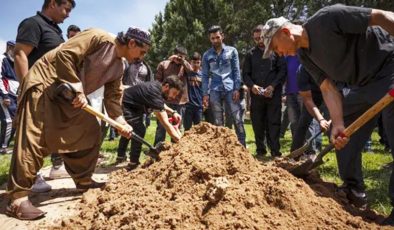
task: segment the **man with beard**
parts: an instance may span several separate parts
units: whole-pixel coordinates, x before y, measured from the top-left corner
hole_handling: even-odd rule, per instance
[[[281,96],[282,86],[286,78],[286,67],[285,60],[275,55],[271,55],[270,57],[263,59],[263,55],[265,47],[261,36],[263,25],[258,25],[253,31],[253,38],[256,44],[257,45],[247,52],[243,67],[243,78],[244,82],[251,91],[251,116],[252,126],[255,134],[256,150],[256,157],[260,157],[266,154],[266,148],[264,142],[265,136],[267,139],[267,143],[271,151],[271,157],[277,157],[281,156],[279,138],[280,140],[281,114]]]
[[[128,88],[124,90],[123,99],[123,113],[128,124],[132,126],[135,133],[143,138],[147,129],[144,124],[144,115],[152,111],[152,109],[157,119],[169,134],[174,142],[178,142],[181,137],[181,133],[169,122],[168,115],[172,116],[176,121],[180,121],[180,114],[166,105],[165,101],[175,100],[182,92],[183,87],[183,83],[178,76],[174,75],[165,78],[162,83],[156,81],[148,82],[144,82]],[[139,164],[139,159],[142,145],[143,144],[133,139],[131,143],[130,162],[128,166],[129,170],[135,169]]]
[[[208,30],[209,36],[212,47],[204,53],[202,60],[202,78],[203,100],[203,105],[207,108],[209,103],[213,114],[214,125],[221,126],[225,125],[223,116],[224,110],[224,102],[230,110],[231,116],[234,123],[236,133],[239,141],[242,145],[246,146],[245,139],[245,131],[243,122],[241,118],[241,112],[240,95],[241,81],[238,52],[235,47],[228,46],[223,43],[224,35],[220,26],[214,25]]]

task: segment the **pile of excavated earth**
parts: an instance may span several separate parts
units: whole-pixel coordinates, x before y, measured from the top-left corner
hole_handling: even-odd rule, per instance
[[[160,154],[160,160],[145,167],[140,167],[130,172],[123,169],[113,172],[106,187],[102,190],[97,189],[86,192],[78,206],[79,214],[75,217],[63,220],[54,227],[66,229],[383,229],[371,220],[375,217],[354,210],[342,200],[333,198],[331,188],[320,181],[311,181],[312,187],[303,180],[295,177],[283,169],[257,161],[244,147],[239,144],[232,130],[203,123],[186,132],[180,143],[172,145]]]

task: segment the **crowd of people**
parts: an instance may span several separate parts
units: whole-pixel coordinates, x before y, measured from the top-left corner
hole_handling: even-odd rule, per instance
[[[368,140],[377,123],[384,147],[393,154],[394,138],[394,105],[390,104],[378,117],[372,119],[350,138],[342,135],[343,130],[394,86],[394,16],[392,12],[373,9],[338,5],[323,8],[304,22],[297,21],[291,22],[284,17],[269,19],[265,25],[256,25],[251,34],[255,44],[240,61],[237,49],[225,44],[224,30],[216,24],[210,27],[207,34],[212,46],[205,51],[195,51],[190,55],[185,47],[177,45],[170,56],[153,69],[144,58],[151,45],[150,34],[142,29],[131,27],[115,36],[101,29],[88,29],[83,31],[76,25],[68,26],[66,42],[58,25],[65,20],[76,5],[74,0],[44,0],[42,10],[35,15],[22,21],[19,26],[16,41],[8,41],[6,51],[1,59],[0,108],[0,153],[9,153],[10,141],[14,139],[13,152],[7,188],[10,200],[6,213],[14,218],[32,220],[46,215],[28,200],[29,192],[48,192],[51,188],[40,173],[44,157],[51,155],[52,165],[49,179],[72,177],[78,190],[85,191],[90,188],[102,188],[105,184],[94,181],[91,177],[95,169],[101,144],[108,130],[104,123],[82,110],[88,103],[124,126],[120,130],[110,129],[110,139],[117,133],[121,134],[117,152],[117,164],[127,160],[127,148],[131,137],[128,171],[138,168],[142,143],[132,138],[132,134],[144,137],[152,115],[156,116],[157,124],[154,145],[164,141],[167,132],[173,142],[179,142],[184,132],[204,120],[218,126],[233,127],[240,143],[246,147],[245,114],[248,109],[255,139],[256,158],[261,159],[269,152],[273,158],[282,156],[280,140],[289,125],[292,137],[291,151],[299,149],[310,136],[317,136],[316,141],[304,154],[310,155],[320,151],[322,133],[326,133],[336,148],[339,174],[344,183],[340,188],[354,205],[362,207],[368,203],[361,167],[361,153],[368,148]],[[58,93],[58,88],[65,83],[69,84],[77,94],[71,102]],[[389,195],[394,203],[394,175],[390,179]],[[394,211],[384,223],[394,226]]]

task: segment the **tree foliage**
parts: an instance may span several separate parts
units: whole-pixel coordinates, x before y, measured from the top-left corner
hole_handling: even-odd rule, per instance
[[[314,14],[316,11],[325,6],[340,3],[347,5],[363,6],[394,11],[394,1],[380,0],[348,0],[344,1],[334,0],[170,0],[166,5],[163,13],[161,12],[156,16],[151,31],[153,44],[147,58],[153,67],[166,58],[171,55],[176,45],[181,45],[187,48],[190,54],[195,51],[202,53],[210,47],[207,30],[211,25],[219,25],[223,28],[225,35],[225,43],[236,47],[241,56],[253,45],[251,38],[251,32],[254,27],[259,24],[264,24],[269,18],[283,16],[291,20],[296,19],[304,19]]]

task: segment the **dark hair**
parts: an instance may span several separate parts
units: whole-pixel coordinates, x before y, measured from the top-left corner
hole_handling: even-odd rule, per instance
[[[221,34],[223,32],[221,27],[218,25],[215,25],[211,26],[208,30],[208,32],[209,34],[218,32],[218,30]]]
[[[187,55],[187,49],[185,47],[177,45],[174,50],[175,55],[176,54],[180,54]]]
[[[197,52],[194,52],[191,58],[191,60],[195,60],[196,61],[201,60],[201,54]]]
[[[263,28],[264,26],[260,24],[261,25],[258,25],[254,28],[252,32],[255,33],[262,32],[263,30]]]
[[[67,29],[67,33],[68,35],[70,31],[77,32],[81,32],[81,30],[78,26],[74,25],[70,25]]]
[[[178,76],[174,75],[172,75],[167,77],[166,77],[162,83],[162,85],[168,84],[169,86],[169,88],[174,88],[182,92],[184,84],[183,83]]]
[[[67,2],[67,1],[71,3],[73,9],[74,7],[75,9],[76,4],[74,0],[55,0],[55,1],[57,4],[59,6]],[[48,8],[51,1],[52,0],[45,0],[43,5],[42,8],[42,9],[46,9]]]

